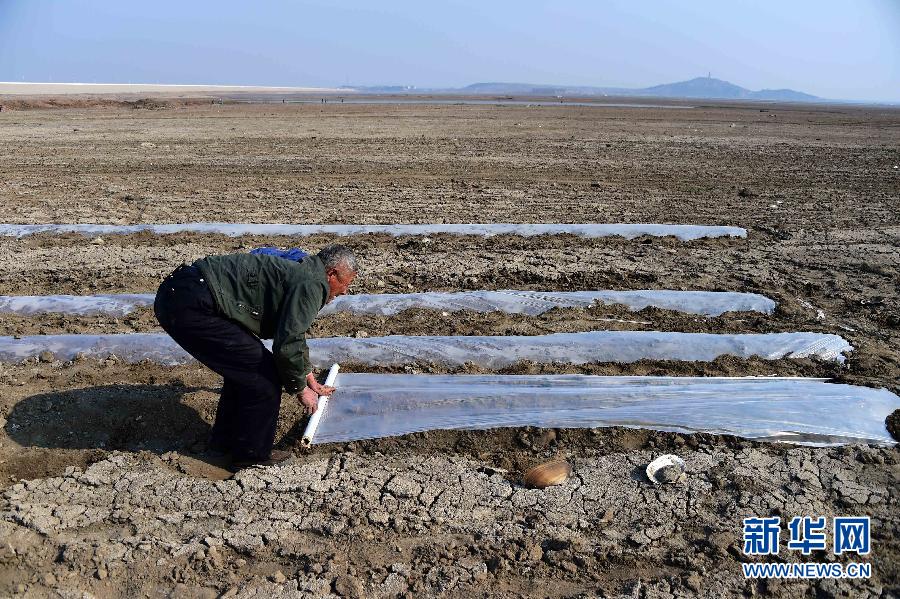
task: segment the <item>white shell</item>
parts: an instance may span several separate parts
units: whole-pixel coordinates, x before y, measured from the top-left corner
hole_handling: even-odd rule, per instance
[[[678,482],[683,479],[686,466],[684,460],[676,455],[671,454],[667,454],[659,457],[652,461],[646,468],[646,473],[649,479],[655,483],[660,484]],[[677,470],[677,477],[671,478],[670,476],[662,477],[664,470],[669,471],[673,468]]]

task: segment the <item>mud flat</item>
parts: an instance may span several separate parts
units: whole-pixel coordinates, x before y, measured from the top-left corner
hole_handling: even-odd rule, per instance
[[[312,236],[302,241],[310,251],[337,240],[358,250],[364,267],[355,291],[370,293],[477,290],[685,289],[760,293],[779,303],[774,314],[727,313],[713,319],[649,308],[635,313],[620,306],[555,309],[540,315],[412,310],[389,316],[331,314],[315,324],[313,336],[444,335],[532,335],[602,329],[753,333],[807,331],[840,335],[856,348],[846,362],[720,358],[712,362],[559,365],[528,362],[494,370],[423,363],[397,368],[354,368],[374,372],[814,376],[900,392],[900,249],[900,112],[892,109],[731,104],[680,109],[559,106],[280,104],[204,105],[172,102],[90,105],[77,108],[0,112],[0,222],[137,224],[211,221],[347,224],[505,222],[685,223],[744,227],[748,238],[678,241],[672,238],[586,239],[570,236]],[[764,444],[728,437],[615,429],[508,429],[422,433],[396,438],[300,449],[301,420],[295,399],[284,397],[278,443],[298,455],[284,468],[246,471],[233,479],[200,454],[215,409],[218,379],[197,365],[124,364],[115,359],[61,361],[50,357],[0,367],[1,595],[126,597],[163,594],[175,596],[473,596],[770,596],[876,597],[900,594],[900,518],[897,514],[900,465],[897,449],[862,445],[822,448]],[[177,264],[211,253],[296,243],[295,238],[184,233],[162,236],[139,234],[94,237],[41,235],[0,239],[0,294],[149,293]],[[873,576],[867,580],[763,581],[742,578],[742,518],[752,516],[871,515]],[[0,315],[0,334],[157,332],[151,313],[144,308],[126,316]],[[575,473],[565,484],[540,491],[518,485],[526,468],[556,456],[569,458]],[[655,486],[642,473],[648,461],[664,453],[678,453],[688,465],[682,485]],[[784,530],[780,561],[854,561],[854,556],[789,551]]]
[[[153,84],[81,83],[41,83],[19,82],[0,82],[0,96],[24,96],[27,100],[36,97],[85,96],[98,102],[109,97],[159,96],[171,98],[256,94],[300,94],[335,93],[341,91],[334,88],[271,87],[249,86]]]

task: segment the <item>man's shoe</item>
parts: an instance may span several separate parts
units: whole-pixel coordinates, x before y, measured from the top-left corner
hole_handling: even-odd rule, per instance
[[[232,463],[231,470],[235,472],[242,469],[254,466],[270,466],[279,464],[293,457],[293,453],[289,451],[279,450],[272,450],[269,459],[265,460],[256,460],[252,459],[244,460],[237,460]]]
[[[229,470],[232,463],[232,457],[229,451],[208,450],[195,456],[198,460],[219,468]]]

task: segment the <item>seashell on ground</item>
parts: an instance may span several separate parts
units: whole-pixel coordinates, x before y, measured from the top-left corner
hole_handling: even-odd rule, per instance
[[[685,463],[683,459],[673,454],[666,454],[652,461],[646,468],[646,473],[649,479],[655,483],[661,484],[678,482],[684,477],[685,469]]]
[[[565,481],[572,474],[572,467],[570,463],[564,460],[554,460],[539,465],[532,468],[527,471],[523,479],[523,484],[528,487],[539,489],[559,484]]]

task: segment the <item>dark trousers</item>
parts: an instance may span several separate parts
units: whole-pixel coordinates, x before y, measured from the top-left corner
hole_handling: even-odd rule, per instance
[[[192,266],[181,266],[163,281],[155,297],[154,310],[160,325],[187,353],[225,378],[210,441],[210,446],[231,452],[235,460],[269,460],[274,439],[281,398],[281,384],[272,354],[259,339],[238,323],[220,314],[199,269]]]

